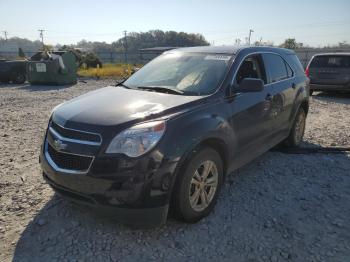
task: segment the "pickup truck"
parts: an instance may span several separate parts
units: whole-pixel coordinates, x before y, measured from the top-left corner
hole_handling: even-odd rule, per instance
[[[0,82],[4,82],[7,83],[11,82],[15,84],[21,84],[25,82],[26,80],[26,65],[27,61],[17,60],[12,60],[0,59]]]

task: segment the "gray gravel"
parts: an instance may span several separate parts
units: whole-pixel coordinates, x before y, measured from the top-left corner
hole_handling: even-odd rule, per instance
[[[73,86],[64,88],[22,85],[0,85],[0,261],[143,261],[147,260],[178,261],[350,261],[350,167],[349,154],[324,154],[294,155],[277,152],[268,152],[248,165],[229,176],[213,214],[196,224],[188,225],[169,219],[166,225],[151,229],[134,229],[100,217],[57,197],[42,180],[38,160],[39,148],[51,109],[63,101],[114,82],[90,80]],[[329,96],[317,94],[312,97],[304,145],[310,146],[317,145],[328,146],[335,145],[350,146],[350,96]]]

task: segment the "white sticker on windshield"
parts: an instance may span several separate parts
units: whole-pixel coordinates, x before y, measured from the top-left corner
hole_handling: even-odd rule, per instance
[[[231,56],[221,55],[207,55],[205,58],[205,60],[219,60],[226,61],[230,60]]]

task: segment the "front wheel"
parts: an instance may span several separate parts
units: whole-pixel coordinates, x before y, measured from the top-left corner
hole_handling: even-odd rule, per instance
[[[300,145],[303,139],[306,123],[306,114],[304,109],[300,108],[296,116],[289,135],[285,141],[284,142],[285,146],[290,147],[296,147]]]
[[[177,179],[174,190],[174,207],[176,214],[182,218],[185,222],[192,223],[196,222],[210,213],[214,207],[223,182],[223,164],[220,155],[214,150],[210,148],[203,148],[195,153],[188,161],[183,171]]]

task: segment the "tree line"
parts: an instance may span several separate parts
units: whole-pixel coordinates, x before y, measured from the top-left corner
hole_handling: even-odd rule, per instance
[[[54,46],[45,44],[44,48],[40,40],[33,41],[17,37],[13,37],[6,40],[0,37],[0,52],[17,52],[18,48],[22,48],[23,52],[35,52],[43,49],[48,50],[52,49],[59,50],[76,49],[87,50],[90,52],[98,53],[109,52],[125,52],[127,47],[128,53],[138,53],[140,49],[154,47],[177,47],[200,46],[210,45],[209,43],[202,34],[197,34],[181,32],[156,30],[151,30],[147,32],[132,32],[121,38],[111,43],[92,41],[82,40],[75,44],[69,45],[62,45],[58,44]],[[290,49],[297,49],[305,47],[309,47],[298,41],[294,38],[288,38],[278,46]],[[269,41],[265,42],[260,42],[258,41],[253,44],[259,46],[274,46],[273,42]],[[327,46],[330,47],[350,47],[349,43],[344,41],[335,46]]]
[[[110,43],[93,41],[81,40],[77,44],[67,45],[65,47],[86,49],[97,53],[100,52],[124,52],[127,47],[128,53],[139,53],[139,49],[153,47],[177,47],[200,46],[209,45],[209,42],[205,39],[203,35],[190,33],[170,31],[155,30],[151,30],[147,32],[132,32],[114,42]],[[27,39],[23,39],[18,37],[14,37],[7,40],[0,38],[0,51],[8,51],[15,46],[17,48],[21,47],[24,52],[29,52],[36,51],[42,48],[42,43],[39,41],[31,41]],[[45,43],[45,49],[61,49],[62,45],[58,44],[54,46]]]

